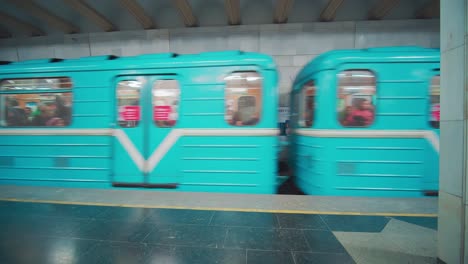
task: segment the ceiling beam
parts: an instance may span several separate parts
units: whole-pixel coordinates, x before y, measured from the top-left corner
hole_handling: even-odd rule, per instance
[[[228,23],[231,25],[238,25],[241,23],[240,20],[240,0],[225,0],[225,7],[228,17]]]
[[[387,14],[399,4],[400,0],[381,0],[378,5],[374,7],[369,11],[368,15],[368,19],[373,20],[379,20],[383,19]]]
[[[294,1],[295,0],[278,0],[277,3],[275,10],[274,17],[274,23],[286,23],[288,19],[290,11],[291,11]]]
[[[329,0],[326,6],[323,10],[320,15],[320,21],[322,21],[327,22],[332,21],[335,19],[337,11],[341,5],[344,1],[345,0]]]
[[[0,12],[0,21],[2,21],[2,24],[6,24],[12,26],[10,27],[16,28],[33,36],[38,36],[45,35],[45,33],[40,29],[30,24],[17,19],[17,18],[11,16],[7,14]]]
[[[71,7],[78,12],[83,16],[88,18],[89,19],[94,23],[103,29],[103,30],[108,32],[117,30],[116,29],[116,27],[107,19],[101,14],[82,0],[65,0],[64,2],[68,4]]]
[[[136,0],[120,0],[120,2],[135,18],[143,27],[145,29],[153,29],[157,27],[150,16],[146,14],[145,10],[140,6],[142,5],[138,4]]]
[[[416,12],[416,17],[419,18],[425,19],[426,18],[436,18],[440,17],[440,1],[438,0],[432,0]]]
[[[197,19],[194,14],[190,5],[187,1],[188,0],[173,0],[174,3],[179,12],[183,18],[185,26],[190,27],[198,26],[198,22]]]
[[[45,21],[49,25],[58,29],[65,33],[79,33],[80,29],[76,26],[69,22],[53,14],[30,0],[9,0],[10,3],[22,9],[27,12],[31,15],[36,17],[41,20]]]

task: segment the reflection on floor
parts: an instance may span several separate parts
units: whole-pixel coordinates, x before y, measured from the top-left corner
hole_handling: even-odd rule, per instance
[[[311,263],[436,263],[436,239],[437,219],[429,217],[397,217],[342,215],[289,214],[271,213],[138,208],[16,202],[0,202],[0,263],[190,263],[269,263],[294,264]]]

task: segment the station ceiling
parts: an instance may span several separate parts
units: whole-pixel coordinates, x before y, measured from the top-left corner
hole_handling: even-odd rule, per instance
[[[101,32],[132,30],[220,26],[283,23],[303,23],[314,22],[380,20],[420,19],[439,18],[440,8],[440,0],[434,0],[101,0],[97,1],[87,0],[0,0],[0,37],[5,38],[21,36],[33,36]]]

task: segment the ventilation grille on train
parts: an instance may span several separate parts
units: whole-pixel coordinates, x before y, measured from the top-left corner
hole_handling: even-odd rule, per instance
[[[14,165],[14,157],[0,157],[0,167],[13,167]]]
[[[356,164],[347,162],[339,162],[337,165],[337,174],[340,175],[354,174],[356,170]]]
[[[60,168],[70,167],[69,166],[69,158],[65,157],[56,157],[54,161],[54,163],[55,167]]]

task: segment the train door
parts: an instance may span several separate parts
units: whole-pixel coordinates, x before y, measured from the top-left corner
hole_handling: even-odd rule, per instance
[[[114,107],[116,122],[114,133],[113,164],[113,185],[127,187],[146,187],[159,184],[168,185],[175,185],[177,174],[175,165],[158,168],[158,164],[170,150],[171,146],[162,143],[171,132],[177,123],[180,91],[179,82],[173,75],[147,75],[145,76],[123,76],[116,79],[115,90],[116,102]]]

